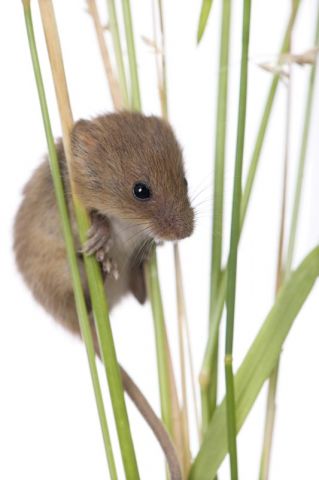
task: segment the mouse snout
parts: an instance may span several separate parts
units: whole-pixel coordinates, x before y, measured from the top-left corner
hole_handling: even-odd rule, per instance
[[[157,219],[156,224],[156,236],[161,240],[169,240],[171,241],[184,239],[192,234],[194,227],[194,212],[192,207],[188,206],[182,210],[170,210],[166,211],[164,215],[160,215]]]

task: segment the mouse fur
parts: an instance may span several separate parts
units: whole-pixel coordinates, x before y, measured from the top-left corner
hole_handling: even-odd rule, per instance
[[[154,116],[147,116],[137,113],[122,112],[102,115],[90,120],[80,120],[74,126],[71,136],[73,157],[71,167],[72,178],[76,193],[91,216],[92,225],[85,246],[81,245],[77,231],[71,198],[70,182],[62,142],[58,140],[56,148],[68,206],[84,291],[89,311],[91,310],[88,287],[84,272],[83,254],[95,254],[104,273],[105,285],[110,311],[127,293],[132,293],[140,303],[145,303],[146,291],[143,270],[143,265],[154,243],[167,240],[174,241],[187,237],[192,233],[194,224],[194,213],[188,197],[182,152],[171,127],[167,122]],[[26,283],[36,299],[52,316],[73,333],[80,334],[71,279],[48,159],[46,158],[35,171],[23,190],[23,199],[16,216],[14,228],[14,247],[17,265]],[[140,182],[148,187],[152,195],[147,199],[138,199],[134,194],[134,186]],[[127,382],[126,373],[122,373],[123,383]]]

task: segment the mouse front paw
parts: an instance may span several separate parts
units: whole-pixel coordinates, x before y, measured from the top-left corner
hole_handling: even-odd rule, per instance
[[[112,275],[116,280],[119,275],[118,268],[116,262],[109,257],[110,250],[113,244],[113,240],[111,234],[111,229],[109,221],[106,217],[96,212],[91,213],[92,224],[87,234],[87,241],[82,250],[85,255],[92,255],[94,254],[98,262],[101,263],[104,273],[108,275]]]

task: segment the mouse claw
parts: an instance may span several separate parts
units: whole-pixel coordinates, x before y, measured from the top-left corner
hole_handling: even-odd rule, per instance
[[[96,260],[101,263],[103,262],[106,256],[105,254],[106,254],[105,250],[102,248],[98,250],[95,255],[96,256]]]
[[[103,260],[102,265],[103,270],[106,274],[107,275],[112,275],[115,280],[117,280],[119,277],[119,273],[117,265],[111,258],[107,257]]]
[[[103,270],[106,274],[110,274],[111,273],[112,265],[112,261],[111,259],[107,257],[102,263],[102,266]]]
[[[112,246],[112,239],[105,235],[101,235],[98,233],[92,237],[88,239],[83,248],[83,253],[88,254],[86,255],[91,255],[101,250],[102,248],[107,253],[110,249]]]
[[[120,279],[119,278],[119,272],[116,264],[114,262],[113,266],[112,273],[113,278],[116,280]]]

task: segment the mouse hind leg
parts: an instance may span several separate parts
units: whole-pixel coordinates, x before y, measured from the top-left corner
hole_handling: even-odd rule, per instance
[[[14,246],[16,257],[16,263],[25,281],[36,299],[45,309],[49,313],[66,328],[76,334],[80,333],[76,309],[71,276],[65,247],[62,238],[60,242],[55,236],[51,237],[39,229],[35,228],[30,229],[26,228],[19,228],[19,216],[16,223],[15,242]],[[88,290],[84,269],[83,262],[79,257],[79,265],[82,283],[88,308],[90,308]]]

